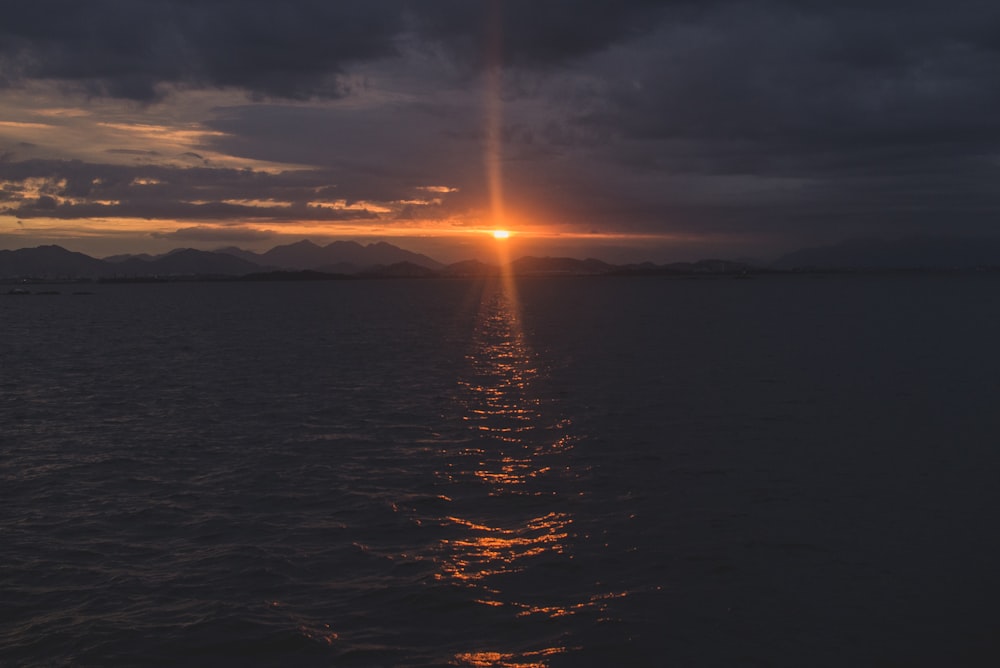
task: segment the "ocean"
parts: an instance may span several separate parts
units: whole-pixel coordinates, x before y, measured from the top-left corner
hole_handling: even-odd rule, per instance
[[[0,662],[5,666],[1000,666],[1000,534],[993,523],[1000,509],[1000,276],[984,275],[757,276],[751,280],[599,277],[550,277],[495,280],[369,280],[305,283],[192,283],[61,286],[59,295],[0,296]]]

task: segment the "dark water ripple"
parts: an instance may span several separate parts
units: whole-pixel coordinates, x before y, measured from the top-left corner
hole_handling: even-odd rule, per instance
[[[988,521],[1000,507],[997,484],[1000,311],[990,277],[845,277],[731,281],[536,280],[516,288],[459,281],[364,282],[321,285],[183,285],[99,286],[87,297],[0,299],[0,662],[4,665],[145,666],[239,666],[995,665],[1000,544]]]

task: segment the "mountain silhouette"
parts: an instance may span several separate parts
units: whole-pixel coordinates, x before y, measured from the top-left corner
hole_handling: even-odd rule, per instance
[[[429,257],[382,242],[364,245],[351,241],[337,241],[322,247],[307,240],[276,247],[262,254],[231,247],[212,252],[181,247],[160,255],[116,255],[101,260],[54,245],[0,251],[0,279],[64,280],[114,278],[123,279],[201,277],[277,276],[283,272],[304,272],[296,280],[348,274],[367,277],[471,277],[496,275],[502,268],[471,259],[445,266]],[[664,264],[650,263],[614,265],[595,259],[524,256],[508,264],[507,269],[516,275],[745,275],[749,272],[768,271],[914,269],[1000,269],[1000,239],[979,239],[955,237],[912,237],[895,241],[876,239],[855,239],[831,246],[803,249],[777,259],[768,270],[757,269],[746,263],[715,259]]]
[[[489,276],[498,274],[500,270],[499,266],[488,264],[474,259],[457,262],[449,265],[441,271],[441,275],[452,277],[468,277]]]
[[[303,240],[295,243],[275,247],[259,256],[259,264],[282,268],[299,270],[314,269],[324,264],[331,263],[324,248],[308,240]]]
[[[430,269],[437,270],[444,268],[443,264],[425,255],[408,251],[385,242],[376,242],[365,247],[363,252],[355,264],[383,264],[390,265],[407,262]],[[330,249],[343,242],[335,242],[326,247]]]
[[[394,278],[429,278],[439,276],[438,272],[433,269],[408,261],[402,261],[386,266],[380,265],[367,269],[358,275],[365,277]]]
[[[353,241],[335,241],[325,246],[320,246],[308,240],[304,240],[291,244],[278,246],[258,256],[258,264],[286,269],[330,271],[340,273],[355,273],[379,266],[388,266],[402,262],[408,262],[428,269],[437,270],[442,269],[444,265],[425,255],[409,251],[385,242],[379,242],[363,245]],[[243,250],[243,259],[250,259]]]
[[[133,258],[116,263],[114,273],[124,275],[158,275],[162,276],[227,275],[237,276],[261,270],[260,265],[227,254],[188,249],[180,249],[152,260],[142,260]]]
[[[516,274],[561,274],[572,275],[603,274],[610,273],[615,267],[603,261],[590,258],[583,260],[565,257],[543,257],[525,256],[510,263],[511,270]]]
[[[62,278],[133,278],[155,276],[240,276],[253,273],[280,271],[308,271],[341,274],[377,273],[387,271],[397,274],[421,275],[443,269],[444,265],[425,255],[409,251],[385,242],[364,245],[351,241],[335,241],[323,247],[305,240],[291,244],[277,246],[261,254],[230,246],[212,252],[181,247],[159,255],[141,254],[122,254],[110,256],[101,260],[54,245],[0,252],[0,278],[31,278],[51,280]],[[393,266],[406,262],[425,271]]]
[[[30,277],[50,279],[65,278],[91,278],[105,275],[108,265],[104,262],[81,253],[70,251],[56,245],[48,245],[32,248],[0,251],[0,277]]]
[[[114,255],[101,260],[54,245],[12,250],[0,251],[0,277],[46,279],[168,276],[235,276],[279,270],[290,271],[316,271],[341,274],[373,274],[419,276],[445,269],[444,265],[425,255],[409,251],[385,242],[364,245],[351,241],[335,241],[323,247],[305,240],[291,244],[278,246],[259,254],[233,247],[210,252],[187,248],[175,249],[161,255],[137,254]]]

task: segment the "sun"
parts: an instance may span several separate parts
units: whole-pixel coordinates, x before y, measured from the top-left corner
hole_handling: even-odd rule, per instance
[[[509,230],[497,229],[492,232],[493,237],[498,240],[500,240],[509,238],[511,234]]]

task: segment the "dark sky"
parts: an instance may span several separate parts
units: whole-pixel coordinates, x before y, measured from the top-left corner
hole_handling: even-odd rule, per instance
[[[0,30],[0,248],[52,242],[91,253],[235,245],[262,248],[303,238],[382,238],[457,259],[493,226],[511,227],[526,246],[548,252],[666,260],[713,254],[767,256],[806,245],[866,236],[954,235],[993,236],[1000,194],[1000,3],[971,1],[685,2],[562,0],[496,2],[465,0],[331,2],[327,0],[38,0],[7,6]],[[491,207],[490,164],[502,182],[503,222]]]

